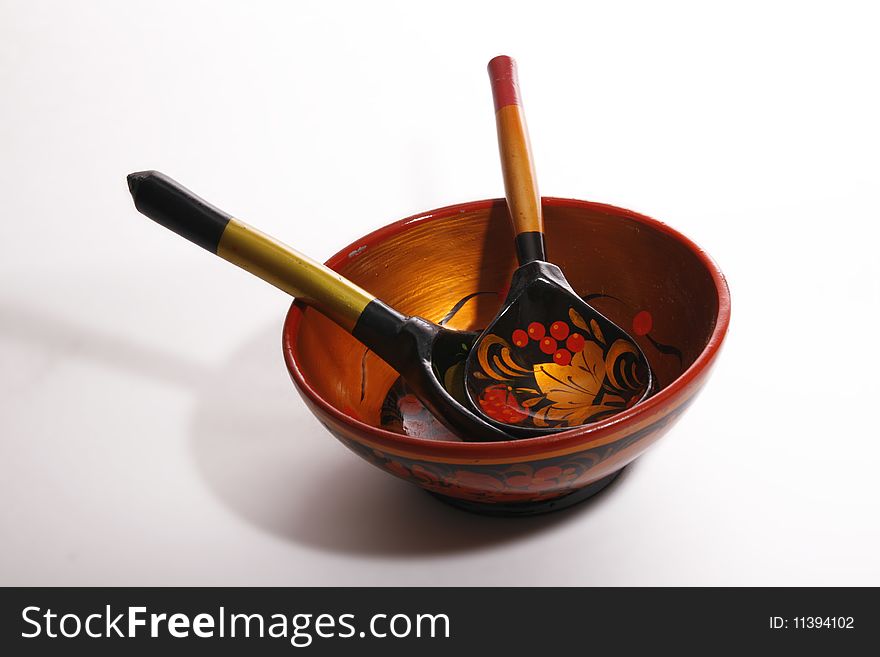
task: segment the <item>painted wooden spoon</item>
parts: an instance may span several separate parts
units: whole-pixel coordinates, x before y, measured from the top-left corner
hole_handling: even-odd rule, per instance
[[[491,60],[488,67],[494,96],[499,146],[507,203],[514,230],[518,264],[503,308],[477,341],[465,364],[465,390],[475,409],[479,409],[493,425],[519,437],[541,435],[605,419],[642,401],[652,390],[652,374],[644,353],[628,334],[581,299],[571,287],[558,267],[546,261],[542,212],[514,60],[504,55]]]
[[[136,207],[143,214],[176,233],[316,308],[372,350],[398,372],[416,395],[434,415],[462,439],[469,441],[494,441],[511,439],[503,429],[493,425],[465,405],[461,376],[461,363],[479,334],[445,328],[420,317],[399,313],[339,274],[213,206],[162,173],[147,171],[129,174],[128,185]]]

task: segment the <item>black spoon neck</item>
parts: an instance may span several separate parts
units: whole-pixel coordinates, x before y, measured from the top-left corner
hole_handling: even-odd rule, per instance
[[[476,337],[474,333],[462,332],[444,328],[417,316],[404,316],[380,301],[375,300],[367,306],[351,333],[378,356],[401,374],[407,384],[431,412],[449,426],[465,440],[482,442],[508,440],[512,438],[503,429],[494,426],[476,413],[444,387],[434,361],[438,347],[442,350],[459,348],[466,349]]]
[[[520,265],[513,273],[510,287],[507,297],[507,304],[520,295],[526,288],[540,280],[544,280],[574,293],[559,267],[551,263],[541,260],[534,260]]]
[[[409,317],[395,310],[378,299],[374,299],[364,309],[352,331],[352,335],[399,372],[401,367],[416,355],[418,340],[413,330],[406,330],[414,318]],[[419,324],[418,329],[424,328]]]
[[[520,265],[525,265],[534,261],[546,261],[545,237],[543,232],[537,231],[529,231],[517,234],[515,238],[515,244],[518,261]]]
[[[352,331],[352,335],[406,378],[410,378],[418,371],[431,371],[434,344],[440,334],[452,332],[418,316],[407,316],[395,310],[378,299],[374,299],[364,310]]]

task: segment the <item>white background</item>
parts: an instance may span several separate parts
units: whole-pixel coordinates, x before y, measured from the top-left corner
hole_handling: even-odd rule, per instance
[[[617,585],[880,584],[878,378],[878,155],[880,151],[877,18],[869,3],[745,3],[363,2],[0,2],[0,515],[0,584],[414,585],[497,584]],[[486,62],[500,52],[517,57],[542,193],[609,202],[657,217],[692,237],[715,257],[731,283],[734,320],[710,385],[680,423],[600,499],[562,513],[530,519],[491,519],[456,511],[359,460],[328,435],[299,400],[281,359],[280,330],[288,298],[146,220],[133,209],[124,180],[129,171],[159,168],[239,217],[322,259],[379,225],[434,207],[502,194]]]

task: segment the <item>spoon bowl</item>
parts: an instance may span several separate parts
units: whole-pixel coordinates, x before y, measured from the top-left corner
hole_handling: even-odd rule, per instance
[[[562,430],[608,418],[644,400],[651,391],[651,372],[643,352],[629,335],[576,294],[556,266],[546,262],[534,261],[515,270],[504,308],[477,340],[465,366],[466,391],[472,403],[492,421],[521,437]]]

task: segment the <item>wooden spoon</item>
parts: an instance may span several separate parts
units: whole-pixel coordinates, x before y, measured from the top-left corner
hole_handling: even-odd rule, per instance
[[[153,170],[129,174],[128,183],[137,210],[156,222],[316,308],[354,336],[396,370],[426,407],[455,433],[465,441],[494,441],[511,439],[503,429],[492,425],[466,405],[460,366],[478,334],[445,328],[420,317],[403,315],[337,273],[211,205],[165,175]]]
[[[499,146],[506,196],[515,235],[516,251],[520,267],[513,274],[510,290],[501,311],[477,340],[465,364],[465,390],[475,409],[479,409],[493,425],[519,437],[541,435],[605,419],[632,406],[646,398],[652,389],[652,373],[642,350],[628,334],[581,299],[571,287],[558,267],[546,261],[542,211],[519,92],[515,61],[508,56],[500,56],[491,60],[488,67],[494,96]]]

